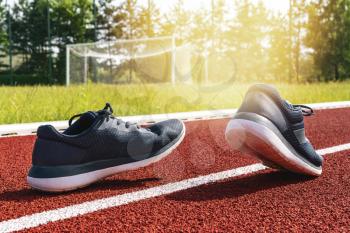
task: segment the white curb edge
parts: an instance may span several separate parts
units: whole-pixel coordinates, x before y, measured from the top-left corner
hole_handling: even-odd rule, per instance
[[[144,124],[151,123],[174,118],[183,120],[184,121],[193,121],[200,120],[217,119],[228,118],[232,117],[235,113],[237,109],[224,109],[220,110],[210,110],[206,111],[186,112],[179,113],[161,114],[138,116],[133,116],[119,117],[125,121],[135,122]],[[31,135],[36,133],[37,128],[41,125],[51,125],[60,131],[65,130],[68,126],[67,121],[55,121],[51,122],[40,122],[32,123],[16,124],[0,125],[0,137],[19,136]],[[350,107],[350,101],[346,101],[342,102],[332,102],[324,103],[306,104],[316,110],[329,109],[345,108]]]

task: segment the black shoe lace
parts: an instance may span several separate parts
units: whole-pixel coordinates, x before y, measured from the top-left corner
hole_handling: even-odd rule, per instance
[[[113,108],[112,108],[110,103],[106,103],[105,107],[102,110],[98,111],[99,114],[105,116],[107,118],[114,118],[113,113]]]
[[[113,115],[113,109],[110,103],[106,103],[105,107],[103,109],[98,111],[97,113],[102,116],[106,118],[108,122],[109,119],[117,120],[117,125],[124,124],[125,124],[125,127],[128,128],[132,125],[136,125],[138,129],[139,128],[141,128],[136,123],[126,122],[122,121],[122,120],[117,118],[114,116]],[[82,116],[85,113],[80,113],[82,114],[78,114],[71,117],[69,121],[69,125],[70,127],[73,123],[74,119],[75,119]]]
[[[72,125],[75,118],[78,118],[82,116],[84,114],[79,114],[75,115],[70,118],[68,124],[69,122],[69,126],[71,126]]]
[[[294,108],[300,108],[302,112],[303,115],[305,116],[309,116],[314,115],[314,111],[311,107],[303,105],[293,105]]]

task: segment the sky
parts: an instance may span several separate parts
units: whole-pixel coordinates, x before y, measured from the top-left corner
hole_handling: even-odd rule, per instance
[[[267,8],[275,11],[276,12],[287,13],[289,6],[289,0],[262,0],[262,1],[266,6]],[[211,0],[186,0],[184,1],[186,9],[191,9],[196,10],[194,9],[204,8],[209,9],[211,4]],[[177,1],[175,0],[154,0],[155,3],[160,7],[163,12],[165,12],[170,9],[172,5]],[[9,4],[13,5],[12,4],[18,0],[7,0]],[[142,4],[146,4],[148,0],[140,0],[138,1]],[[253,2],[257,2],[260,0],[253,0]],[[116,2],[120,1],[122,0],[116,0]]]

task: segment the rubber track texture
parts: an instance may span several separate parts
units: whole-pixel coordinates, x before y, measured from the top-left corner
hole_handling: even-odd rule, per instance
[[[346,164],[350,165],[350,158],[349,153],[339,153],[326,159],[327,166],[322,177],[317,179],[310,179],[303,176],[271,170],[207,185],[161,197],[101,211],[63,221],[48,224],[41,227],[33,228],[30,232],[76,231],[127,232],[267,232],[348,232],[350,219],[349,211],[350,207],[350,176]]]
[[[324,230],[341,230],[340,226],[347,226],[344,221],[349,222],[350,188],[348,170],[350,163],[348,157],[349,153],[345,152],[326,158],[325,173],[321,178],[314,180],[306,180],[302,177],[270,170],[265,172],[200,187],[167,196],[102,211],[77,218],[49,224],[38,228],[31,229],[31,231],[47,230],[64,230],[75,231],[96,229],[107,231],[113,229],[127,231],[134,230],[145,231],[178,230],[182,229],[195,231],[201,230],[208,231],[218,229],[244,230],[249,228],[258,229],[277,229],[303,230],[306,225],[324,227]],[[35,136],[6,138],[0,140],[0,204],[1,208],[0,221],[16,218],[21,216],[74,204],[138,190],[184,179],[212,173],[256,163],[256,160],[231,150],[226,143],[224,137],[224,130],[229,119],[187,122],[187,135],[184,141],[174,153],[156,165],[112,177],[81,190],[62,195],[44,194],[29,188],[25,180],[31,161],[31,154]],[[307,136],[317,149],[329,147],[350,142],[350,109],[320,110],[315,117],[306,118]]]

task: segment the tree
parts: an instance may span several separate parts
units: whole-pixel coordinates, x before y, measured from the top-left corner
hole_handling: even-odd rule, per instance
[[[238,78],[242,80],[263,80],[267,78],[267,65],[268,59],[266,55],[267,49],[265,44],[268,40],[269,24],[269,13],[261,1],[256,5],[249,0],[239,1],[235,1],[236,15],[231,24],[229,32],[227,33],[227,37],[230,38],[229,45],[232,49],[233,57],[234,57],[238,68]]]
[[[7,33],[6,18],[7,18],[5,10],[1,0],[0,1],[0,73],[2,69],[2,68],[6,68],[9,67],[5,64],[4,60],[6,56],[8,48],[8,38]]]
[[[308,19],[306,26],[307,31],[307,35],[305,39],[305,44],[312,49],[311,53],[313,57],[316,70],[321,74],[320,80],[339,80],[349,78],[350,70],[350,0],[319,0],[311,2],[307,9]]]
[[[59,77],[61,82],[64,80],[65,74],[65,63],[66,55],[65,53],[67,44],[84,43],[91,42],[95,40],[93,33],[91,33],[92,28],[88,29],[87,25],[89,25],[93,19],[93,6],[91,0],[67,0],[65,1],[59,1],[51,3],[52,15],[52,26],[53,24],[52,33],[53,35],[52,40],[52,44],[59,50],[58,55],[56,59],[55,65],[57,68],[55,73],[56,77]]]
[[[191,28],[189,36],[189,40],[192,42],[195,47],[197,52],[201,54],[206,51],[210,49],[212,45],[211,40],[213,37],[213,33],[214,35],[211,25],[211,21],[209,17],[208,16],[208,11],[207,11],[203,9],[197,11],[192,20],[193,24],[197,26]]]
[[[286,18],[281,15],[277,15],[272,18],[271,23],[271,31],[269,32],[270,46],[268,49],[268,57],[269,59],[267,67],[269,68],[269,73],[273,79],[281,81],[286,81],[290,78],[288,74],[290,59],[289,54],[290,50],[289,45],[290,39],[288,33],[289,28],[287,27],[288,23],[286,22]]]
[[[115,8],[115,13],[113,17],[113,32],[114,37],[119,38],[131,39],[136,38],[140,35],[140,29],[138,26],[138,22],[137,18],[139,15],[139,9],[137,6],[137,0],[125,0],[127,1],[123,1],[120,5]]]
[[[227,70],[233,70],[232,64],[227,65],[227,61],[231,60],[229,52],[229,39],[226,34],[227,26],[227,21],[226,16],[228,15],[226,9],[226,1],[222,0],[216,1],[212,0],[210,10],[202,9],[192,13],[192,17],[190,18],[191,24],[189,37],[189,41],[193,44],[195,55],[195,61],[192,65],[193,69],[192,75],[199,81],[213,81],[211,80],[220,81],[227,80],[232,72]],[[217,69],[217,64],[221,63],[220,69]]]
[[[11,17],[13,36],[12,34],[14,53],[15,55],[22,58],[22,62],[20,66],[16,68],[15,73],[28,74],[32,73],[41,75],[45,75],[47,72],[47,49],[46,44],[47,38],[46,11],[42,8],[38,8],[39,1],[36,0],[31,2],[25,0],[21,0],[15,4]]]
[[[209,25],[210,29],[210,38],[212,42],[212,50],[218,52],[225,52],[227,49],[226,39],[227,39],[224,35],[225,28],[227,24],[225,17],[227,13],[226,9],[225,0],[215,0],[217,1],[212,0],[211,3],[211,21]]]
[[[63,82],[65,75],[65,49],[67,44],[90,42],[94,40],[94,37],[87,25],[92,21],[92,2],[89,0],[68,0],[64,1],[46,0],[35,0],[31,1],[21,0],[14,5],[12,18],[13,22],[13,40],[15,53],[23,59],[22,65],[16,69],[16,73],[27,74],[35,74],[39,76],[46,76],[49,69],[53,68],[53,73],[57,82]],[[49,62],[50,56],[54,56],[53,65]],[[48,32],[49,25],[51,29],[50,36]],[[50,12],[50,18],[47,17]]]
[[[188,41],[190,37],[191,31],[193,27],[192,23],[191,25],[191,19],[192,21],[191,15],[195,15],[195,12],[190,12],[186,10],[185,9],[184,4],[184,0],[177,0],[177,1],[174,6],[171,10],[169,14],[165,15],[165,22],[163,22],[161,32],[162,35],[172,36],[176,36],[177,40],[177,43],[180,44],[187,40]]]
[[[300,62],[301,64],[302,40],[302,33],[303,27],[305,23],[305,18],[306,4],[305,0],[295,0],[293,6],[294,10],[292,11],[293,15],[292,17],[294,21],[292,25],[294,29],[294,34],[292,33],[293,38],[294,36],[294,45],[292,49],[292,53],[294,58],[294,67],[296,79],[297,82],[299,82],[301,77],[300,78],[301,72],[300,68],[301,66]]]
[[[95,14],[92,24],[94,28],[94,34],[96,33],[96,38],[95,39],[96,41],[103,40],[110,40],[113,36],[113,31],[112,33],[113,25],[113,15],[115,11],[115,7],[111,4],[113,0],[101,0],[97,1],[97,0],[95,2],[94,10],[96,11]],[[96,32],[95,31],[95,26],[96,28]]]
[[[287,33],[289,37],[289,41],[288,42],[289,48],[287,52],[289,56],[289,61],[288,72],[289,74],[288,81],[291,82],[295,80],[298,82],[301,80],[301,60],[305,58],[302,57],[302,50],[303,42],[302,44],[303,37],[305,26],[304,28],[306,17],[306,7],[307,5],[306,0],[290,0],[289,17],[288,23],[289,27]]]
[[[141,5],[138,19],[138,25],[140,29],[140,34],[143,36],[152,37],[156,36],[159,32],[160,30],[161,16],[159,8],[156,6],[153,0],[148,0],[147,4],[146,6],[142,6]]]

